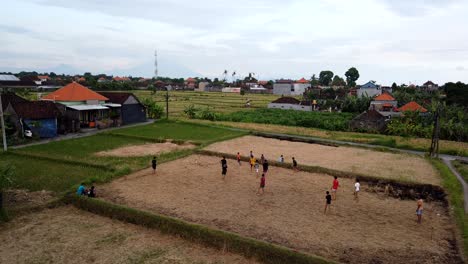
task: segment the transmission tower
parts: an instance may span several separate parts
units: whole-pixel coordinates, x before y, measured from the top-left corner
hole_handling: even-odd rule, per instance
[[[154,65],[155,69],[154,67],[154,78],[157,79],[158,75],[158,69],[157,54],[157,50],[155,50],[155,55],[154,53],[155,58]]]

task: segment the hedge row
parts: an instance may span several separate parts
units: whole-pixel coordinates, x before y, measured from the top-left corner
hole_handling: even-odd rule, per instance
[[[48,161],[63,163],[72,165],[76,165],[80,166],[89,167],[106,170],[107,171],[115,171],[115,168],[109,164],[98,164],[87,162],[80,161],[76,160],[64,159],[48,156],[42,154],[40,155],[30,153],[22,152],[24,151],[15,150],[7,153],[10,155],[22,156],[26,157]]]
[[[254,258],[265,263],[296,263],[300,264],[304,263],[323,264],[336,263],[317,256],[309,255],[280,246],[250,238],[245,237],[232,233],[206,227],[201,225],[189,223],[175,218],[134,209],[114,204],[97,199],[92,199],[71,194],[64,198],[67,203],[73,204],[77,207],[91,212],[100,215],[143,226],[160,230],[161,232],[179,236],[188,240],[218,249],[241,254],[248,258]]]
[[[415,199],[422,195],[429,198],[447,203],[445,190],[442,187],[429,184],[406,182],[390,179],[385,179],[378,177],[351,172],[347,172],[326,168],[318,166],[300,165],[300,170],[312,173],[321,173],[342,178],[349,178],[354,179],[359,178],[361,182],[365,182],[372,186],[385,188],[389,184],[395,191],[395,197],[403,199]],[[237,159],[236,155],[204,150],[199,150],[195,152],[204,155],[221,157],[223,156],[230,159]],[[289,169],[293,167],[291,163],[282,163],[275,161],[269,161],[270,165]],[[249,157],[241,157],[241,161],[249,162]]]

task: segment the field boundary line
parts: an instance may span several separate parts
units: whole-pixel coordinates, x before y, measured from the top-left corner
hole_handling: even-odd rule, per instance
[[[112,166],[108,164],[97,164],[74,160],[64,159],[49,156],[27,153],[20,151],[11,151],[7,154],[9,155],[13,155],[26,157],[30,158],[43,160],[48,161],[57,162],[70,165],[90,167],[99,169],[113,172],[117,170]]]
[[[254,258],[264,263],[273,264],[285,263],[312,264],[332,264],[336,262],[317,256],[290,249],[286,247],[247,237],[242,236],[237,234],[192,223],[176,218],[127,207],[120,205],[97,199],[77,196],[73,194],[69,194],[63,199],[67,203],[72,204],[78,208],[103,216],[126,222],[160,230],[161,232],[182,237],[187,240],[205,245],[220,250],[241,254],[248,258]]]
[[[106,135],[118,137],[131,139],[135,139],[148,142],[159,143],[163,143],[170,142],[175,144],[180,145],[187,143],[188,143],[199,146],[200,144],[201,143],[197,142],[188,141],[173,139],[155,138],[142,136],[132,135],[124,133],[120,133],[110,132],[103,135]]]
[[[386,185],[390,185],[394,188],[398,190],[394,197],[404,199],[414,199],[418,197],[422,194],[429,196],[435,200],[447,203],[445,190],[440,186],[430,184],[411,182],[406,182],[393,179],[390,179],[350,172],[341,171],[318,166],[300,165],[300,170],[312,173],[321,173],[339,177],[352,179],[359,178],[361,182],[365,182],[372,186],[385,188]],[[231,159],[236,160],[236,155],[213,151],[205,150],[195,150],[195,153],[208,156],[224,157]],[[281,163],[277,161],[269,161],[269,165],[288,169],[292,169],[292,163]],[[241,161],[249,162],[249,157],[241,156]]]

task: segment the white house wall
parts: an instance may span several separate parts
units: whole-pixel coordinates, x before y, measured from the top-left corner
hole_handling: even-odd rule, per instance
[[[273,103],[269,103],[268,106],[268,108],[279,109],[291,110],[306,111],[312,111],[312,110],[311,106],[291,104],[283,104]]]

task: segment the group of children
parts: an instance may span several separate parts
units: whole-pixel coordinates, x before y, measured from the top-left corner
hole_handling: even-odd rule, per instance
[[[266,183],[266,176],[268,172],[269,166],[268,160],[261,154],[260,160],[257,160],[252,151],[250,151],[249,159],[249,163],[251,172],[255,171],[258,177],[259,173],[260,166],[261,164],[263,169],[260,181],[260,185],[257,192],[258,195],[263,195]],[[336,200],[336,194],[339,186],[339,182],[336,175],[332,184],[331,191],[326,191],[325,201],[325,205],[324,214],[329,210],[332,200]],[[360,191],[360,182],[357,178],[354,187],[354,199],[358,200],[359,196],[358,195]],[[223,180],[227,173],[227,162],[224,155],[221,161]],[[292,156],[292,168],[295,172],[299,171],[298,166],[297,160]],[[237,152],[236,158],[240,167],[242,165],[241,160],[241,156],[239,152]],[[278,162],[280,163],[284,163],[284,156],[280,155]]]
[[[77,195],[82,196],[87,196],[92,198],[96,197],[96,193],[95,186],[93,185],[89,188],[91,189],[87,189],[84,183],[81,183],[77,190]]]

